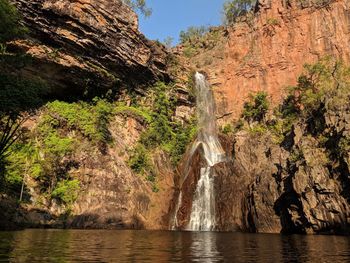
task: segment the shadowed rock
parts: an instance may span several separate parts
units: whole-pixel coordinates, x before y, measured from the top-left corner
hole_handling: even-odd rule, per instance
[[[167,53],[164,47],[146,39],[138,30],[138,18],[134,12],[120,1],[96,0],[71,1],[65,0],[35,0],[31,1],[19,0],[13,0],[23,18],[24,22],[29,29],[30,40],[16,41],[9,46],[9,50],[29,54],[33,59],[33,64],[20,69],[23,74],[40,76],[56,88],[56,93],[67,95],[67,93],[81,95],[89,88],[95,93],[102,92],[117,85],[132,86],[144,85],[159,80],[169,80],[166,71],[166,62]]]

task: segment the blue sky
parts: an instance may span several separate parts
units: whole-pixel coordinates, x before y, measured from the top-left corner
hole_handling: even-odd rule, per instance
[[[177,43],[180,30],[185,30],[190,26],[213,25],[217,25],[221,24],[222,18],[222,14],[221,12],[223,4],[226,0],[146,0],[147,4],[153,11],[151,17],[145,18],[141,15],[139,16],[140,24],[140,31],[146,35],[150,39],[163,41],[166,37],[170,36],[174,38],[174,43]]]

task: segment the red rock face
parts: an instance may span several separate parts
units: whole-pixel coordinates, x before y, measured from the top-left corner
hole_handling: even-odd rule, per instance
[[[127,86],[144,86],[157,80],[169,80],[166,71],[166,61],[167,53],[164,47],[147,39],[139,32],[137,15],[126,5],[120,0],[82,0],[78,1],[60,0],[13,0],[23,18],[24,23],[29,29],[30,41],[12,43],[11,48],[31,56],[35,66],[22,69],[28,75],[36,75],[46,80],[60,93],[67,95],[73,90],[76,95],[82,94],[87,85],[98,91],[109,90],[118,80]]]
[[[350,2],[346,0],[336,0],[322,6],[316,6],[311,4],[306,7],[302,7],[299,1],[291,1],[287,5],[287,1],[276,0],[272,1],[260,1],[259,10],[253,21],[243,22],[229,29],[228,40],[226,46],[224,59],[206,68],[209,72],[214,89],[217,102],[219,116],[229,112],[234,112],[224,120],[238,119],[244,102],[250,93],[263,90],[269,93],[274,104],[280,101],[285,87],[296,84],[297,77],[302,73],[304,63],[313,63],[325,55],[329,55],[349,61],[350,57],[349,47],[350,43]]]

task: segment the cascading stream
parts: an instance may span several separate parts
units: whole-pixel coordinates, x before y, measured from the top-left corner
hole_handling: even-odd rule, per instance
[[[194,194],[189,222],[186,229],[194,231],[209,231],[215,229],[215,204],[214,181],[214,175],[212,167],[218,163],[224,161],[225,157],[225,153],[218,139],[215,112],[215,104],[212,91],[209,84],[206,80],[204,75],[198,72],[195,74],[196,86],[196,96],[198,125],[199,131],[196,140],[193,144],[189,156],[189,160],[191,160],[193,154],[200,145],[203,150],[203,158],[206,162],[206,165],[200,169],[200,178],[197,184],[196,190]],[[179,202],[180,204],[182,195],[180,192]],[[175,212],[175,226],[177,221],[176,214]]]

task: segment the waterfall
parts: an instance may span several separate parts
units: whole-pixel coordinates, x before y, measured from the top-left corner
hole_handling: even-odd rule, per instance
[[[215,229],[215,204],[214,181],[214,177],[213,166],[218,163],[224,161],[225,157],[225,153],[219,141],[217,133],[215,110],[215,104],[212,91],[209,84],[206,80],[204,75],[197,72],[195,75],[195,82],[198,125],[199,131],[196,139],[189,153],[189,161],[199,146],[203,148],[202,156],[206,163],[204,166],[200,168],[200,175],[193,198],[190,219],[186,229],[194,231],[209,231]],[[181,203],[182,193],[180,193],[177,209]],[[177,224],[177,210],[174,217],[175,227]],[[188,175],[188,171],[186,171],[185,180]]]

